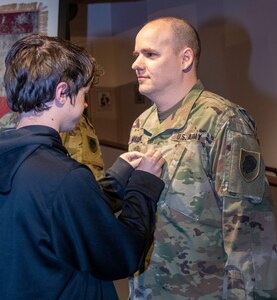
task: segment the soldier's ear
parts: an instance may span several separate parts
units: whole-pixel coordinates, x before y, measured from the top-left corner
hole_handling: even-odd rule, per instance
[[[186,47],[181,51],[182,67],[184,73],[185,71],[185,73],[191,70],[194,60],[194,54],[192,49],[188,47]]]

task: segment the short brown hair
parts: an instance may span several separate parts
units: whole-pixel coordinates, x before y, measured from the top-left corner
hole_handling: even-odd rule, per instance
[[[165,22],[170,24],[174,35],[174,42],[173,49],[175,53],[178,53],[184,46],[191,48],[194,54],[195,58],[195,64],[197,69],[199,63],[201,51],[201,44],[200,39],[198,33],[194,27],[184,19],[173,17],[162,17],[160,18],[154,19],[148,22],[147,24],[154,22],[160,21]]]

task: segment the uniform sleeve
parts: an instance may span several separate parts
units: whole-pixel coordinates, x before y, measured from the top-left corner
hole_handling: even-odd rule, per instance
[[[274,289],[276,285],[276,237],[274,227],[274,219],[271,195],[265,173],[265,169],[257,139],[251,130],[247,129],[247,125],[235,119],[225,124],[216,138],[211,154],[215,186],[215,192],[222,210],[222,221],[223,243],[226,256],[225,272],[223,292],[223,299],[258,299],[255,297],[276,297]]]
[[[119,217],[115,217],[110,207],[105,200],[104,194],[90,172],[84,168],[79,168],[68,174],[58,192],[52,210],[52,228],[51,233],[53,240],[53,245],[56,255],[77,270],[91,272],[93,276],[103,280],[115,280],[129,276],[138,269],[143,258],[149,247],[149,242],[152,238],[155,222],[156,203],[164,183],[158,178],[148,173],[141,171],[135,171],[127,185],[124,200],[125,204]],[[154,185],[156,189],[152,190]]]

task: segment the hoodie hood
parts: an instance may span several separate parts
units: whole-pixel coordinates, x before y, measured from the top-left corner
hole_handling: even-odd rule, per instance
[[[13,178],[15,174],[20,166],[26,159],[32,153],[39,147],[43,146],[51,148],[53,147],[58,148],[63,152],[67,153],[65,147],[63,147],[60,136],[58,132],[52,128],[45,126],[32,125],[34,126],[28,126],[17,129],[8,130],[0,133],[0,193],[5,194],[9,193],[11,189],[12,185]]]

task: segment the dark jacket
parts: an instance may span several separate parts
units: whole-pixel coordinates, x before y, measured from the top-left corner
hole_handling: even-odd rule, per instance
[[[155,221],[156,202],[163,187],[163,181],[148,173],[134,169],[120,158],[108,172],[108,177],[103,180],[102,190],[89,169],[69,157],[66,150],[62,145],[58,132],[46,126],[29,126],[0,133],[0,298],[4,300],[11,299],[21,300],[59,299],[74,300],[89,299],[94,300],[103,299],[112,300],[117,298],[112,281],[129,276],[137,270],[152,241]],[[122,213],[116,218],[103,191],[110,189],[112,185],[117,186],[118,194],[124,195]]]

